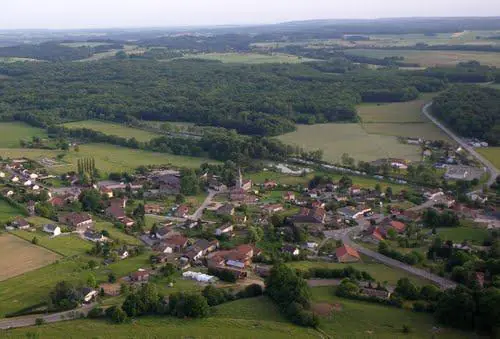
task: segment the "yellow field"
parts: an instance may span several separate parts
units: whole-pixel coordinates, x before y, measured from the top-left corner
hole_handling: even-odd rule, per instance
[[[55,253],[40,247],[33,245],[29,242],[8,234],[0,235],[0,281],[34,270],[47,265],[57,260],[60,256]]]

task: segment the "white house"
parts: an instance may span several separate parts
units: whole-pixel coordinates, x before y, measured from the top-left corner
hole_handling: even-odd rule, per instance
[[[17,183],[15,182],[19,182],[19,177],[15,176],[11,179],[11,181]]]
[[[41,188],[37,185],[35,185],[31,188],[34,190],[38,190]]]
[[[43,230],[44,232],[52,234],[53,236],[57,236],[61,234],[61,229],[59,226],[52,224],[46,224],[45,226],[44,224]]]
[[[121,258],[119,259],[125,259],[129,256],[129,252],[126,250],[120,250],[117,252],[119,257]]]
[[[34,173],[32,173],[29,175],[30,179],[35,180],[38,178],[38,175]]]
[[[233,225],[228,225],[220,227],[215,230],[215,234],[216,236],[220,236],[224,234],[232,233],[234,229]]]
[[[24,182],[23,185],[26,186],[31,186],[33,184],[31,180],[28,180]]]
[[[98,291],[90,288],[84,288],[81,290],[81,294],[84,302],[87,303],[88,303],[98,296]]]

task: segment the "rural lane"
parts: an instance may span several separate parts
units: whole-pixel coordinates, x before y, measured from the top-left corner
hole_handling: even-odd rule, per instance
[[[433,103],[432,101],[423,106],[422,113],[438,127],[442,130],[455,141],[464,149],[466,150],[488,169],[490,176],[487,183],[488,187],[492,185],[500,174],[499,170],[488,160],[478,153],[474,148],[469,145],[462,139],[431,115],[429,109]]]
[[[8,329],[13,328],[34,326],[36,323],[36,319],[40,318],[44,320],[45,323],[50,323],[62,321],[67,320],[71,320],[79,317],[82,312],[85,316],[97,303],[92,303],[90,304],[86,304],[79,308],[73,310],[56,313],[48,314],[41,314],[25,316],[4,319],[0,321],[0,329]]]
[[[200,219],[203,213],[204,209],[208,207],[211,204],[212,200],[217,193],[222,193],[220,192],[215,191],[211,190],[208,190],[208,195],[205,199],[203,203],[201,205],[189,218],[193,220],[197,220]]]

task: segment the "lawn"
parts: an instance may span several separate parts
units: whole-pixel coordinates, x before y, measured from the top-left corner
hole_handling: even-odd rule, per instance
[[[55,253],[34,245],[29,242],[8,234],[0,235],[0,281],[2,281],[45,266],[57,260],[60,257]]]
[[[287,320],[280,312],[277,306],[268,297],[265,296],[261,297],[243,299],[223,304],[214,308],[214,313],[217,318],[229,318],[253,320],[262,320],[280,322],[287,322]]]
[[[69,129],[84,128],[94,130],[108,135],[112,135],[125,138],[134,138],[141,142],[146,142],[161,135],[156,133],[150,132],[135,128],[129,127],[123,124],[114,123],[95,120],[87,120],[83,121],[80,121],[68,123],[61,125]]]
[[[445,339],[474,338],[474,334],[440,327],[438,332],[432,333],[435,325],[432,315],[371,303],[340,298],[335,296],[333,287],[317,287],[312,289],[312,297],[314,302],[321,303],[326,303],[336,306],[338,310],[334,310],[332,315],[323,317],[320,328],[332,337],[345,338],[411,338],[415,339],[420,338],[435,338]],[[412,332],[408,334],[403,334],[402,329],[403,325],[411,326]]]
[[[356,160],[371,161],[387,157],[402,158],[415,161],[420,160],[420,148],[413,145],[402,144],[393,136],[386,136],[367,133],[360,124],[332,124],[302,125],[298,125],[296,131],[277,137],[286,144],[297,145],[307,150],[313,150],[322,149],[324,153],[324,160],[332,162],[339,163],[343,153],[347,153]]]
[[[404,277],[410,278],[413,282],[422,285],[431,283],[424,279],[419,278],[404,271],[400,270],[372,261],[369,259],[365,259],[364,262],[349,264],[319,262],[305,261],[297,262],[292,262],[288,264],[291,267],[303,270],[307,270],[314,267],[323,268],[338,269],[350,266],[362,271],[365,271],[371,275],[376,280],[380,282],[387,281],[389,285],[395,286],[398,280]]]
[[[20,147],[20,139],[30,140],[34,137],[47,138],[47,134],[45,130],[39,128],[33,127],[27,124],[20,122],[2,122],[0,125],[0,135],[2,136],[0,139],[0,148],[16,148]]]
[[[460,243],[466,240],[478,245],[482,245],[484,241],[488,238],[489,234],[488,230],[483,228],[465,227],[456,227],[454,228],[441,228],[437,229],[439,235],[443,241],[449,240],[456,243]]]
[[[22,211],[21,211],[14,207],[10,205],[5,201],[4,200],[0,200],[0,222],[5,222],[17,216],[22,215]]]
[[[142,245],[143,243],[138,239],[133,236],[129,235],[125,233],[121,230],[113,226],[113,224],[109,222],[96,222],[95,225],[95,229],[99,231],[105,230],[109,232],[110,236],[111,239],[118,240],[122,243],[130,245]]]
[[[460,62],[464,62],[472,60],[478,61],[482,64],[500,67],[500,59],[498,53],[458,51],[429,51],[407,50],[392,50],[370,49],[349,49],[344,52],[349,54],[380,58],[395,56],[403,56],[405,62],[416,63],[426,67],[435,66],[453,66]]]
[[[269,54],[247,53],[209,53],[205,54],[186,55],[184,58],[190,58],[211,60],[220,61],[224,63],[241,63],[250,64],[273,63],[298,63],[312,61],[314,60],[312,59],[305,58],[292,55],[277,53]]]
[[[85,255],[88,250],[92,248],[93,244],[90,242],[82,239],[78,236],[74,234],[65,234],[52,238],[46,233],[40,230],[36,232],[30,232],[22,230],[16,230],[11,233],[28,241],[30,241],[36,236],[38,240],[38,245],[64,256],[70,257],[76,255]]]
[[[486,148],[478,148],[475,150],[486,158],[498,169],[500,169],[500,147],[490,147]]]

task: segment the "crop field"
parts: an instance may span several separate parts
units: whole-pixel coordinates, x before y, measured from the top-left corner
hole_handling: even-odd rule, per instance
[[[0,124],[0,148],[15,148],[20,147],[20,139],[29,140],[33,137],[47,138],[47,134],[45,130],[39,128],[33,127],[27,124],[20,122],[4,122]]]
[[[63,234],[52,239],[50,235],[40,230],[36,232],[30,232],[22,230],[14,230],[12,233],[28,241],[30,241],[36,236],[38,240],[38,245],[64,256],[85,255],[88,250],[92,248],[93,244],[90,242],[82,239],[78,236],[74,234]]]
[[[8,279],[39,268],[47,265],[57,260],[60,257],[55,253],[50,251],[33,245],[29,242],[18,238],[12,235],[5,234],[0,236],[0,281]]]
[[[12,218],[21,214],[23,213],[10,205],[5,201],[4,200],[0,200],[0,222],[4,222],[7,221]]]
[[[129,127],[122,124],[92,120],[87,120],[83,121],[80,121],[68,123],[61,125],[69,129],[76,128],[84,128],[94,130],[108,135],[112,135],[125,138],[134,138],[141,142],[146,142],[161,135],[154,133],[135,128]]]
[[[0,57],[0,63],[6,63],[25,62],[46,62],[44,61],[30,58],[14,57]]]
[[[216,61],[220,61],[224,63],[241,63],[250,64],[273,63],[299,63],[304,62],[313,61],[313,59],[304,58],[292,55],[275,53],[271,55],[267,54],[249,53],[209,53],[205,54],[186,55],[184,58],[189,58],[212,60]]]
[[[456,243],[460,243],[464,241],[468,241],[478,245],[482,245],[484,240],[488,239],[489,233],[485,228],[466,227],[458,227],[454,228],[438,228],[438,234],[443,241],[449,240]]]
[[[343,153],[347,153],[356,160],[371,161],[378,159],[391,157],[412,160],[420,160],[420,152],[419,148],[412,145],[403,144],[398,141],[396,137],[372,134],[367,133],[360,124],[350,124],[328,124],[306,125],[298,125],[296,131],[282,135],[278,138],[285,143],[292,145],[297,145],[307,150],[313,150],[322,149],[324,152],[324,159],[328,161],[339,163]]]
[[[345,51],[345,52],[349,54],[380,58],[395,56],[401,56],[405,58],[404,61],[411,63],[417,63],[423,66],[429,67],[432,66],[453,66],[460,62],[464,62],[472,60],[478,61],[482,64],[500,67],[500,54],[492,52],[479,52],[457,51],[428,51],[406,50],[388,50],[366,49],[350,49]]]
[[[500,147],[490,147],[486,148],[479,148],[475,150],[482,155],[495,165],[497,169],[500,169]]]
[[[116,49],[110,50],[105,52],[97,53],[88,58],[79,60],[75,60],[75,62],[84,62],[95,61],[107,58],[110,58],[115,56],[117,52],[122,51],[126,51],[124,52],[128,53],[132,52],[137,49],[137,45],[125,45],[123,49]]]
[[[335,308],[330,316],[323,316],[320,328],[332,337],[339,338],[376,338],[393,339],[400,338],[425,339],[429,338],[444,339],[458,339],[475,338],[475,336],[471,333],[440,327],[437,329],[432,315],[424,313],[419,313],[408,310],[371,303],[351,300],[337,297],[334,293],[335,288],[331,287],[316,287],[312,289],[312,298],[315,303],[326,303]],[[411,333],[405,334],[402,333],[403,324],[411,327]]]

